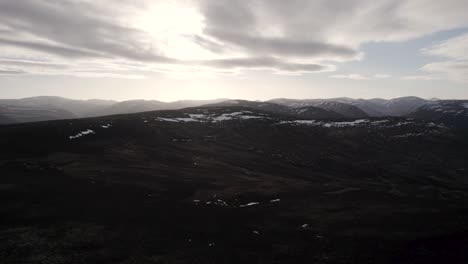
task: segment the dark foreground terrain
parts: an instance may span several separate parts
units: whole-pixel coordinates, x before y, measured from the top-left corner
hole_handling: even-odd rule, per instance
[[[162,111],[128,115],[0,126],[0,263],[259,263],[468,263],[468,134],[466,130],[431,122],[396,117],[325,121],[298,120],[244,108],[213,107],[172,111]]]

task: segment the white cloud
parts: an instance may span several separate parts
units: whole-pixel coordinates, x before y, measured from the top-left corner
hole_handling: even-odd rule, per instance
[[[443,79],[439,76],[431,75],[415,75],[411,76],[406,76],[401,79],[408,80],[419,80],[426,81],[435,80],[439,80]]]
[[[338,74],[336,75],[332,75],[328,77],[339,79],[343,79],[358,80],[370,80],[370,78],[359,74]]]
[[[455,37],[451,38],[433,46],[426,48],[422,49],[421,51],[423,54],[448,58],[456,60],[468,60],[468,33]]]
[[[422,49],[421,52],[426,55],[441,57],[449,60],[429,63],[421,67],[421,71],[428,73],[428,75],[420,76],[419,80],[430,80],[445,79],[457,82],[468,82],[468,34],[464,34],[454,37],[429,47]]]
[[[454,81],[463,82],[468,82],[468,60],[460,61],[453,60],[453,61],[436,62],[424,65],[422,68],[423,71],[435,74],[444,76],[446,79]]]
[[[377,74],[370,76],[372,75],[365,75],[353,73],[354,74],[337,74],[329,76],[329,77],[339,79],[361,80],[373,80],[384,79],[392,77],[391,75],[385,74]]]
[[[376,74],[375,73],[374,78],[381,79],[391,78],[392,76],[388,74]]]

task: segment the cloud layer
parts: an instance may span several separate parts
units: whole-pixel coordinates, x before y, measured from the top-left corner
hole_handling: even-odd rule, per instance
[[[404,1],[384,0],[379,1],[365,0],[290,0],[218,0],[138,1],[120,0],[116,1],[62,0],[39,1],[31,0],[12,1],[0,0],[0,47],[3,51],[0,55],[0,74],[65,74],[89,77],[98,76],[140,78],[147,73],[166,71],[183,71],[229,72],[235,74],[249,69],[298,74],[314,72],[333,71],[343,61],[363,59],[362,44],[372,42],[400,42],[443,30],[461,27],[468,24],[468,17],[465,13],[468,0],[408,0]],[[451,60],[425,65],[422,70],[432,73],[443,74],[458,80],[466,78],[468,37],[464,35],[426,49],[425,54],[444,57]],[[356,76],[335,75],[336,78],[360,78]]]

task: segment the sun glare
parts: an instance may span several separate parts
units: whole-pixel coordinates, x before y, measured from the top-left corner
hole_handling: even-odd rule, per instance
[[[201,47],[193,42],[191,38],[196,35],[201,35],[204,27],[204,18],[195,7],[191,6],[187,3],[163,2],[165,3],[156,3],[152,5],[142,14],[138,17],[136,23],[139,28],[151,35],[159,50],[167,56],[178,59],[193,60],[197,60],[214,58],[215,54]]]

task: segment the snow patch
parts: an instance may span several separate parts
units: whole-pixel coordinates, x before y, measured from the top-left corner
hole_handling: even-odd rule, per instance
[[[207,117],[206,115],[202,114],[189,114],[190,118],[195,119],[206,119]]]
[[[203,120],[201,120],[193,118],[174,118],[177,120],[183,122],[203,122]]]
[[[260,204],[257,202],[250,202],[250,203],[238,206],[241,207],[247,207],[254,206]]]
[[[242,115],[244,116],[239,116],[240,119],[262,119],[265,117],[260,116],[256,116]]]
[[[359,124],[365,123],[369,123],[371,121],[364,119],[360,119],[358,120],[347,122],[332,122],[324,124],[323,126],[328,127],[342,127],[355,126]]]
[[[416,137],[426,135],[423,133],[408,133],[406,134],[393,136],[396,138],[403,138]]]
[[[69,139],[74,139],[90,134],[95,134],[95,132],[93,130],[89,129],[88,130],[82,131],[75,135],[71,136],[69,136]]]
[[[155,120],[161,121],[172,122],[179,122],[179,120],[171,118],[163,118],[159,117]]]

